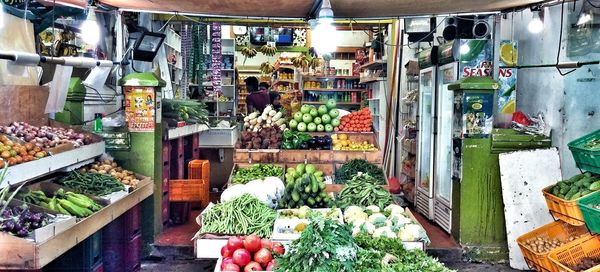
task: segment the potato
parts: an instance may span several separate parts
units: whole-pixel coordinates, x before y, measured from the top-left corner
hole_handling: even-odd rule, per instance
[[[107,172],[104,170],[99,170],[98,173],[102,174],[106,174]]]
[[[117,163],[113,162],[111,164],[112,167],[117,167],[118,166]]]

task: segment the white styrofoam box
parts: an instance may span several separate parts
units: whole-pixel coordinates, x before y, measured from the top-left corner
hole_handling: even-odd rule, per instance
[[[201,133],[200,134],[200,140],[199,147],[233,147],[237,141],[239,136],[239,130],[236,126],[231,128],[211,128]]]
[[[194,242],[194,247],[196,258],[201,259],[215,259],[220,258],[221,250],[222,247],[227,244],[227,238],[219,239],[212,239],[196,238]]]
[[[179,138],[187,136],[196,133],[208,130],[209,129],[207,125],[201,124],[202,125],[196,124],[191,124],[193,125],[189,125],[181,127],[173,128],[168,130],[168,139],[170,140]]]
[[[289,210],[297,210],[295,209],[277,209],[278,217],[275,222],[272,235],[272,239],[278,241],[289,241],[298,239],[300,237],[300,233],[293,233],[294,228],[300,223],[304,223],[308,224],[311,222],[307,219],[289,218],[279,218],[282,211]],[[339,222],[343,224],[343,214],[341,209],[336,208],[339,216],[338,218]],[[328,208],[322,208],[318,209],[310,209],[316,211],[326,212],[332,210]]]
[[[114,192],[108,195],[102,196],[101,198],[106,200],[110,202],[111,204],[116,202],[121,199],[127,196],[128,194],[129,193],[125,190],[120,191]]]
[[[50,223],[43,227],[38,228],[34,230],[31,234],[33,239],[36,243],[41,243],[49,239],[55,235],[55,228],[54,223]]]
[[[60,214],[62,215],[58,215],[55,217],[54,228],[54,235],[55,235],[59,234],[75,225],[76,223],[76,218],[77,217],[64,215]]]

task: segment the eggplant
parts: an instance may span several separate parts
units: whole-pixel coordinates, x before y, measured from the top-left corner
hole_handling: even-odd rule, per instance
[[[309,145],[308,142],[304,142],[300,144],[299,148],[302,150],[307,150],[309,149]]]
[[[317,142],[316,139],[313,138],[313,139],[308,140],[308,146],[311,148],[315,148],[317,146]]]
[[[321,148],[326,145],[326,142],[324,138],[320,137],[316,137],[317,146]]]

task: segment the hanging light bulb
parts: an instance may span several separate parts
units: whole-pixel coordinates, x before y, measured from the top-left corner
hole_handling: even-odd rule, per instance
[[[87,44],[93,45],[97,45],[99,41],[100,37],[100,29],[96,20],[95,9],[93,8],[89,8],[87,17],[86,21],[84,21],[80,27],[81,35],[82,40]]]
[[[542,19],[542,14],[544,14],[540,11],[536,11],[538,12],[533,11],[533,17],[531,21],[529,22],[528,27],[529,32],[533,33],[534,34],[540,33],[544,28],[544,23]]]
[[[314,49],[320,54],[325,54],[330,53],[336,50],[339,39],[339,34],[336,28],[333,24],[333,11],[329,0],[323,0],[317,19],[317,24],[314,29],[312,33],[312,41]]]
[[[588,23],[592,21],[593,17],[592,16],[590,13],[582,13],[578,20],[577,25],[583,25]]]

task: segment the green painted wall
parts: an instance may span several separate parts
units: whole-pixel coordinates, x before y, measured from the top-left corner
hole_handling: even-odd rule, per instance
[[[506,250],[506,235],[498,158],[498,154],[491,154],[491,139],[464,139],[463,144],[463,176],[460,184],[456,190],[454,211],[459,211],[453,217],[455,221],[453,235],[462,246],[466,248],[472,258],[483,261],[496,261],[507,259]]]

